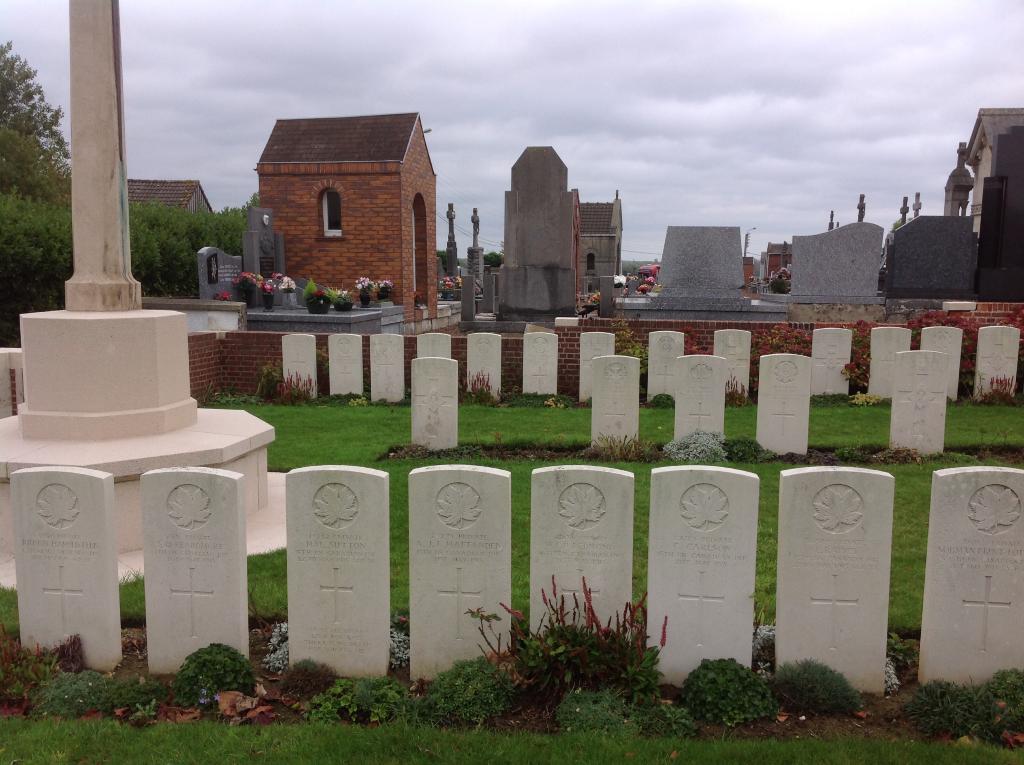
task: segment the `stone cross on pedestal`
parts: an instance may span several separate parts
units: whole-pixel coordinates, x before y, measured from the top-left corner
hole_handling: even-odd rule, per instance
[[[902,200],[902,204],[899,211],[901,215],[900,221],[904,225],[907,221],[907,215],[911,209],[908,206],[908,197],[904,196]]]
[[[859,201],[857,205],[858,215],[857,221],[863,223],[866,209],[865,198],[865,194],[859,194]]]
[[[446,249],[445,266],[445,273],[449,276],[456,276],[458,272],[458,251],[455,238],[454,223],[455,219],[454,204],[449,202],[446,215],[448,222],[448,236]]]
[[[830,214],[828,226],[828,231],[832,231],[834,227],[834,210],[830,210]]]
[[[913,212],[913,217],[915,218],[919,217],[922,206],[920,198],[920,192],[915,192],[915,197],[914,202],[912,206]]]
[[[141,309],[141,284],[132,277],[129,238],[118,0],[94,0],[70,3],[70,33],[72,188],[72,223],[74,274],[65,284],[65,304],[68,311],[120,311]]]
[[[483,275],[483,250],[479,245],[479,225],[480,221],[477,208],[473,208],[471,219],[473,227],[473,244],[468,250],[468,261],[469,271],[477,282],[481,282]]]

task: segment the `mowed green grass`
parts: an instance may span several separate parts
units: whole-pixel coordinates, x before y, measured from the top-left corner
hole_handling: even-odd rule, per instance
[[[269,469],[280,472],[307,465],[344,464],[367,466],[387,471],[391,477],[391,564],[393,608],[402,609],[408,605],[408,510],[407,475],[412,469],[441,460],[382,460],[389,448],[409,442],[409,407],[285,406],[259,405],[246,408],[276,427],[277,436],[269,451]],[[889,628],[912,631],[920,626],[931,473],[954,464],[977,464],[954,458],[922,464],[877,466],[895,475],[896,486]],[[590,409],[504,408],[461,406],[460,411],[460,443],[488,443],[558,445],[585,444],[589,438]],[[1024,447],[1024,409],[961,404],[948,408],[946,448]],[[889,407],[814,406],[810,418],[810,447],[883,446],[888,442]],[[759,619],[770,622],[774,620],[774,602],[779,472],[795,465],[767,463],[729,466],[757,473],[761,481],[758,558],[754,598]],[[472,459],[471,463],[503,468],[512,472],[513,605],[525,610],[528,604],[530,472],[537,467],[581,461],[507,461]],[[286,564],[283,550],[249,558],[249,588],[253,614],[271,620],[286,619]],[[646,588],[650,463],[600,463],[635,473],[634,592],[638,597]],[[671,440],[673,416],[671,409],[641,409],[641,437],[661,443]],[[136,624],[144,622],[143,585],[140,579],[122,585],[121,604],[124,623]],[[729,437],[755,435],[756,407],[728,408],[725,428]],[[0,621],[10,632],[17,629],[16,595],[11,589],[0,591]]]

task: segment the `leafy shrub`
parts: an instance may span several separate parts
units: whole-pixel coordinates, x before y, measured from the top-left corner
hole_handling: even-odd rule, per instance
[[[661,393],[647,400],[647,406],[651,408],[664,409],[672,409],[675,405],[674,397],[669,394]]]
[[[80,635],[74,634],[68,636],[53,649],[59,669],[63,672],[81,672],[84,667],[84,653]]]
[[[884,402],[884,398],[877,395],[860,392],[854,394],[849,397],[849,403],[851,406],[864,407],[876,406]]]
[[[274,403],[284,405],[306,404],[313,400],[314,380],[308,376],[302,376],[292,373],[283,378],[279,383],[273,398]]]
[[[788,294],[790,291],[790,283],[786,280],[780,277],[776,277],[769,282],[769,289],[771,293],[778,294]]]
[[[725,406],[730,407],[744,407],[751,404],[747,389],[732,376],[726,381],[725,392]]]
[[[140,707],[145,707],[162,703],[167,700],[169,693],[168,689],[162,682],[152,679],[139,678],[136,680],[112,681],[108,689],[108,695],[106,705],[101,711],[109,714],[118,709],[136,710]]]
[[[17,639],[8,636],[5,629],[0,624],[0,702],[25,703],[34,690],[51,679],[57,672],[57,659],[53,654],[38,647],[32,650],[23,647]]]
[[[392,669],[398,669],[408,666],[409,662],[410,641],[408,616],[401,613],[392,614],[390,632],[390,657],[389,664]]]
[[[628,725],[626,703],[619,693],[609,690],[590,691],[577,689],[566,694],[556,709],[555,718],[560,728],[565,732],[586,733],[619,734],[626,730]]]
[[[499,715],[511,708],[516,696],[515,685],[507,673],[484,658],[456,662],[450,669],[438,674],[428,688],[426,696],[421,700],[423,717],[436,725],[479,725],[489,718]]]
[[[647,462],[656,461],[659,457],[659,448],[651,442],[628,436],[621,437],[607,436],[600,436],[586,451],[587,456],[596,460],[612,462]]]
[[[1015,404],[1015,386],[1014,379],[1007,377],[994,377],[990,380],[989,389],[974,399],[976,403],[984,405],[1011,405]]]
[[[993,724],[989,739],[998,740],[1003,731],[1024,732],[1024,671],[1017,668],[997,671],[985,685],[985,689],[993,701],[994,708]]]
[[[917,664],[919,652],[917,641],[903,639],[897,633],[890,633],[887,639],[887,658],[892,660],[896,670],[900,672],[908,670]]]
[[[861,696],[841,673],[817,661],[809,659],[792,663],[785,663],[778,667],[771,684],[776,695],[789,710],[814,713],[852,713],[862,706]]]
[[[41,716],[76,719],[91,711],[101,711],[107,706],[112,680],[92,670],[86,670],[79,673],[60,673],[40,689],[35,699],[34,712]]]
[[[263,366],[260,372],[257,384],[257,395],[261,399],[267,401],[273,400],[277,394],[279,387],[283,381],[283,373],[281,363],[270,363]]]
[[[262,661],[262,666],[269,671],[275,673],[282,673],[288,668],[289,660],[288,622],[281,622],[273,626],[271,636],[269,640],[269,651]]]
[[[687,464],[708,464],[725,462],[727,458],[724,446],[724,436],[718,433],[695,431],[679,439],[667,443],[663,448],[666,455],[676,462]]]
[[[467,387],[464,397],[464,402],[488,406],[496,406],[498,402],[498,398],[494,395],[489,375],[483,372],[478,372],[467,381]]]
[[[766,680],[732,659],[705,660],[689,674],[682,687],[680,697],[682,703],[697,720],[733,726],[748,721],[770,716],[777,712],[777,705]]]
[[[741,463],[753,463],[769,461],[776,455],[765,449],[753,438],[740,437],[725,439],[723,446],[727,461]]]
[[[630,716],[631,721],[635,724],[639,733],[644,736],[682,738],[696,736],[697,728],[690,713],[683,706],[663,703],[652,703],[633,706]]]
[[[572,403],[568,397],[564,396],[552,396],[545,394],[526,394],[518,392],[515,388],[502,392],[502,403],[511,408],[543,408],[548,406],[547,401],[554,401],[562,403],[558,408],[565,408]]]
[[[336,673],[328,666],[309,659],[305,659],[297,662],[285,671],[280,684],[280,690],[288,696],[304,698],[323,693],[329,689],[338,678]]]
[[[855,393],[863,393],[867,391],[869,381],[870,359],[870,333],[872,325],[864,321],[859,321],[851,328],[852,332],[851,351],[851,361],[844,366],[843,373],[850,383],[850,389]]]
[[[865,463],[870,461],[872,456],[872,451],[866,447],[862,446],[855,446],[851,447],[838,447],[835,451],[835,456],[838,461],[845,463]]]
[[[848,407],[851,397],[845,394],[817,394],[810,397],[810,405],[817,408],[840,407]]]
[[[362,396],[351,396],[347,402],[347,406],[352,407],[364,407],[369,406],[369,401],[366,397]]]
[[[544,400],[544,406],[548,408],[565,409],[571,404],[565,400],[567,397],[557,395],[553,395]]]
[[[339,679],[328,689],[311,700],[308,718],[311,722],[332,723],[342,719],[354,722],[384,723],[394,719],[400,710],[406,696],[404,688],[396,681],[387,677]]]
[[[250,663],[238,650],[223,644],[215,643],[191,653],[186,659],[174,680],[172,686],[176,702],[185,706],[207,706],[215,703],[214,696],[221,691],[232,690],[251,695],[255,682]]]
[[[921,732],[930,736],[949,736],[953,738],[974,735],[984,732],[992,717],[993,700],[985,687],[960,685],[946,681],[931,681],[920,686],[914,696],[904,707],[904,713]]]

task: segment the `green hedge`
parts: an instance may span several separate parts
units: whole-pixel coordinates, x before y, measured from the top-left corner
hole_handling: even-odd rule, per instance
[[[19,313],[63,308],[64,282],[71,276],[71,218],[67,208],[0,194],[0,269],[7,274],[8,285],[0,312],[0,346],[20,345]],[[156,204],[131,205],[130,222],[133,275],[141,282],[145,296],[197,297],[198,291],[195,252],[203,246],[215,246],[233,254],[241,254],[243,233],[246,225],[244,208],[230,208],[218,213],[193,213]]]

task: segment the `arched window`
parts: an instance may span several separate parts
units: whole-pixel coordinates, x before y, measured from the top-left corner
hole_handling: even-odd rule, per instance
[[[341,213],[341,198],[339,192],[333,189],[327,189],[322,196],[322,217],[325,236],[342,236]]]
[[[595,254],[592,252],[587,254],[586,259],[586,271],[591,272],[595,271]]]

